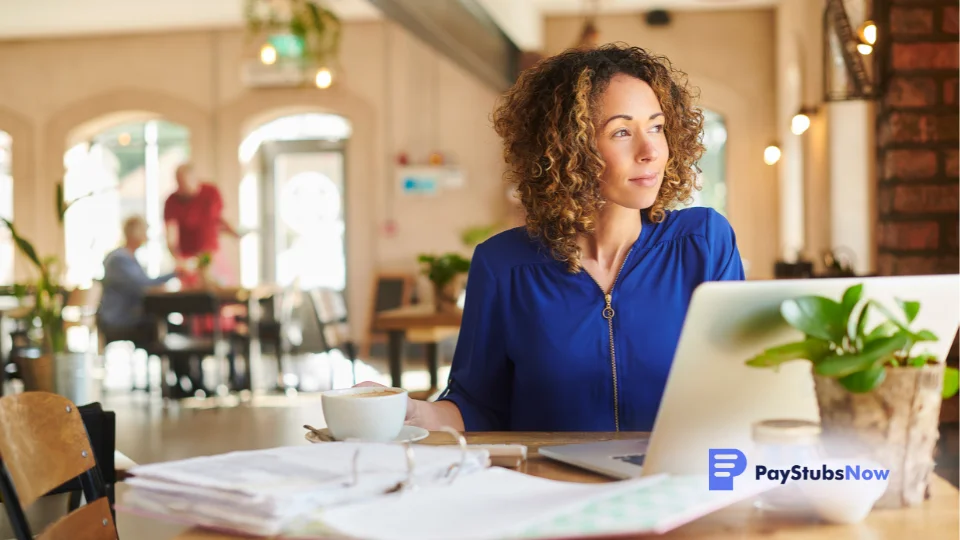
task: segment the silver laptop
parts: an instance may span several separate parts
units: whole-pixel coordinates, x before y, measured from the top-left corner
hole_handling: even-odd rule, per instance
[[[809,361],[786,362],[778,370],[747,367],[744,362],[766,348],[801,339],[803,334],[784,323],[778,314],[781,301],[803,295],[819,295],[838,300],[849,286],[863,282],[862,300],[875,299],[899,315],[896,299],[920,301],[920,311],[910,328],[931,330],[940,341],[915,345],[944,360],[960,325],[960,275],[952,275],[720,282],[702,284],[693,294],[654,427],[650,438],[543,447],[539,451],[540,455],[616,478],[628,478],[659,474],[708,474],[710,448],[741,448],[749,458],[752,448],[751,425],[764,419],[785,418],[819,421]],[[874,311],[867,325],[872,328],[880,318]]]

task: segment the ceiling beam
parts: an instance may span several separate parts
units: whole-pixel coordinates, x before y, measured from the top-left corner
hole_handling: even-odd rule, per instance
[[[516,79],[521,51],[500,27],[477,0],[419,0],[412,2],[405,0],[369,0],[387,17],[405,28],[415,36],[452,60],[497,91],[502,91],[510,87]]]

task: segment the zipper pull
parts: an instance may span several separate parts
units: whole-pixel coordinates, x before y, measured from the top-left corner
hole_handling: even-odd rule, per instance
[[[611,319],[614,317],[615,313],[611,305],[612,299],[612,295],[608,293],[609,294],[605,294],[606,307],[603,310],[602,314],[605,319]]]

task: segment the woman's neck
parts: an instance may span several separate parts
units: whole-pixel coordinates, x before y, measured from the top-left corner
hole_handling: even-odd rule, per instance
[[[584,259],[595,261],[600,268],[607,270],[614,268],[622,262],[630,248],[634,245],[642,229],[642,221],[640,211],[609,203],[600,213],[596,221],[594,233],[590,235],[584,235],[579,242]]]

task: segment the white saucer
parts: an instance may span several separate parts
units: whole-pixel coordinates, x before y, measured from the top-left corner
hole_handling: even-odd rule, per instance
[[[392,442],[415,442],[424,439],[429,436],[429,431],[425,429],[416,426],[404,425],[397,437]],[[335,440],[327,427],[318,430],[320,435],[308,430],[304,438],[311,443],[330,442],[336,441]]]

